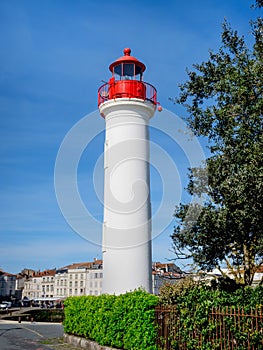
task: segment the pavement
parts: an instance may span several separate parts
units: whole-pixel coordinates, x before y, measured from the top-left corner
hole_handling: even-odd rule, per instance
[[[20,323],[16,321],[0,320],[0,350],[51,350],[49,349],[58,350],[75,350],[80,349],[74,346],[64,342],[63,337],[63,333],[64,333],[62,324],[57,323],[31,322],[22,322]]]

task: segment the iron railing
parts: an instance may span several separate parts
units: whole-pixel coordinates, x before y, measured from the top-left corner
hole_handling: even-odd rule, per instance
[[[158,331],[158,336],[157,343],[160,349],[167,350],[185,350],[194,349],[197,347],[201,349],[202,346],[207,349],[226,350],[237,350],[241,349],[252,350],[256,350],[263,349],[263,310],[262,306],[252,309],[248,312],[245,312],[244,308],[235,308],[231,307],[219,308],[212,308],[208,315],[207,319],[206,332],[203,331],[202,327],[194,323],[194,315],[191,329],[186,335],[185,327],[180,320],[179,314],[176,310],[176,307],[166,306],[158,306],[155,311],[155,320]]]
[[[111,89],[114,90],[114,86],[118,86],[119,80],[112,84],[106,83],[101,86],[98,91],[98,106],[103,103],[111,99],[122,98],[136,98],[144,100],[149,101],[156,105],[157,103],[157,93],[156,88],[152,85],[148,83],[144,82],[128,80],[122,80],[121,83],[123,87],[123,91],[117,91],[111,94]],[[131,89],[130,86],[133,84],[143,86],[143,93],[135,90],[137,89]]]

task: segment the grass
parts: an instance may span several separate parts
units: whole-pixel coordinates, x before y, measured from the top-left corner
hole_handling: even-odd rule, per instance
[[[40,341],[40,344],[44,345],[48,345],[49,346],[55,350],[79,350],[79,348],[77,348],[70,344],[64,342],[63,336],[59,338],[51,338],[45,339]]]

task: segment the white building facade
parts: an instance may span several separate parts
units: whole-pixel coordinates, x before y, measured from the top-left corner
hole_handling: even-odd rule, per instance
[[[33,274],[33,276],[28,278],[24,283],[24,288],[22,294],[22,299],[26,298],[30,300],[42,298],[50,298],[54,297],[54,293],[55,275],[56,270],[54,269],[52,270],[47,270],[40,272],[40,271]]]
[[[103,284],[103,269],[102,260],[97,260],[95,258],[93,262],[87,262],[75,263],[56,270],[48,270],[35,272],[33,276],[28,278],[24,282],[24,286],[22,294],[22,299],[39,301],[50,300],[63,300],[71,296],[96,295],[101,295],[103,292],[102,288]],[[178,279],[185,277],[183,273],[174,263],[164,263],[156,262],[152,264],[151,281],[153,294],[158,295],[162,285],[166,283],[176,283]],[[120,280],[123,278],[119,275]]]
[[[71,296],[94,295],[100,295],[102,292],[102,280],[103,276],[102,265],[102,260],[97,260],[95,258],[93,262],[89,262],[75,263],[56,270],[48,270],[36,273],[31,277],[28,278],[24,283],[24,287],[22,297],[31,300],[42,300],[53,299],[62,300]]]

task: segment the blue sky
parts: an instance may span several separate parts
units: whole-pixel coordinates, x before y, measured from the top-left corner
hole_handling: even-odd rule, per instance
[[[173,230],[172,216],[175,204],[181,199],[187,200],[184,190],[186,183],[186,170],[189,163],[184,154],[186,150],[176,144],[174,133],[178,128],[175,116],[184,117],[186,112],[180,107],[173,105],[168,99],[178,93],[178,84],[186,79],[186,68],[207,59],[209,49],[216,50],[220,44],[221,25],[225,17],[249,42],[249,21],[259,15],[259,11],[250,8],[254,0],[244,0],[134,1],[44,0],[0,0],[0,7],[0,67],[0,135],[1,139],[0,156],[1,181],[0,200],[0,267],[7,272],[15,273],[26,267],[41,269],[58,267],[74,262],[90,260],[101,257],[100,239],[101,235],[100,223],[102,219],[102,168],[103,134],[104,122],[97,112],[97,92],[102,80],[107,80],[110,75],[108,69],[109,64],[122,55],[124,47],[131,47],[133,55],[146,64],[145,80],[158,88],[158,98],[165,110],[155,116],[151,131],[153,153],[158,155],[157,144],[162,149],[175,167],[174,176],[166,180],[167,173],[162,174],[163,164],[156,168],[152,166],[151,176],[153,212],[157,213],[161,202],[162,210],[157,218],[155,237],[153,241],[153,259],[160,261],[173,258],[170,235]],[[89,115],[87,127],[94,136],[82,154],[78,170],[78,184],[81,198],[95,220],[88,228],[90,236],[86,237],[74,231],[63,216],[57,203],[54,185],[54,172],[58,151],[65,136],[85,115]],[[169,182],[168,199],[162,194],[162,179]],[[168,136],[165,130],[170,130],[172,135]],[[175,193],[174,202],[171,196]]]

